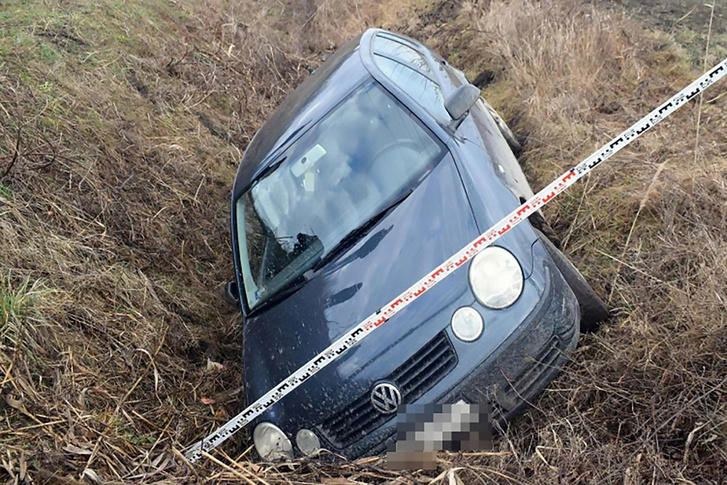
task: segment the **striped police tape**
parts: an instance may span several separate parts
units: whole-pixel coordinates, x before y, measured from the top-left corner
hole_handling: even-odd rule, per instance
[[[218,446],[266,410],[344,353],[415,300],[528,217],[582,177],[727,74],[727,58],[596,151],[590,156],[566,172],[506,216],[403,292],[353,328],[225,424],[203,439],[190,447],[185,453],[185,457],[193,463]]]

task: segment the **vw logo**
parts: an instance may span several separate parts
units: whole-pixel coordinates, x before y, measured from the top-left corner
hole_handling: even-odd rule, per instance
[[[383,414],[390,414],[396,412],[401,402],[401,393],[397,387],[388,383],[379,383],[373,389],[371,395],[371,403],[376,410]]]

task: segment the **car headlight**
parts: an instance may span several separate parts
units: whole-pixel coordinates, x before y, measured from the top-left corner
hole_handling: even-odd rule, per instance
[[[458,339],[467,342],[471,342],[477,339],[482,333],[484,326],[482,317],[478,311],[471,307],[462,307],[455,311],[451,320],[451,325],[453,332]]]
[[[307,429],[300,429],[296,435],[296,444],[299,449],[303,453],[307,456],[315,455],[320,449],[320,441],[315,433]]]
[[[280,459],[292,459],[293,455],[292,450],[292,444],[283,431],[273,424],[268,422],[262,422],[256,426],[253,435],[253,439],[256,450],[262,459],[269,461]]]
[[[475,297],[485,306],[495,309],[501,309],[512,305],[518,298],[522,291],[524,282],[522,270],[516,258],[508,251],[500,247],[493,246],[484,250],[475,257],[469,269],[469,280]]]

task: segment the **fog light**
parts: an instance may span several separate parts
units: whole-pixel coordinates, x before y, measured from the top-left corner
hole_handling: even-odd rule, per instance
[[[455,311],[452,317],[451,322],[452,329],[456,337],[462,341],[469,342],[476,340],[482,333],[484,327],[484,323],[482,317],[478,311],[471,307],[462,307]]]
[[[253,439],[256,450],[262,459],[269,461],[281,459],[292,459],[293,455],[291,442],[286,436],[283,431],[273,424],[268,422],[261,422],[255,429],[253,435]]]
[[[315,433],[307,429],[302,429],[298,431],[296,438],[296,444],[299,449],[303,453],[307,456],[315,455],[320,449],[320,441]]]

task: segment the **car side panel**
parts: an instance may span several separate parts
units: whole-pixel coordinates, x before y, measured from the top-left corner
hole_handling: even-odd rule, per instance
[[[483,148],[487,151],[495,164],[496,172],[505,185],[509,187],[518,198],[527,199],[531,198],[534,194],[523,172],[522,168],[482,101],[478,101],[472,109],[470,116],[477,131]]]

